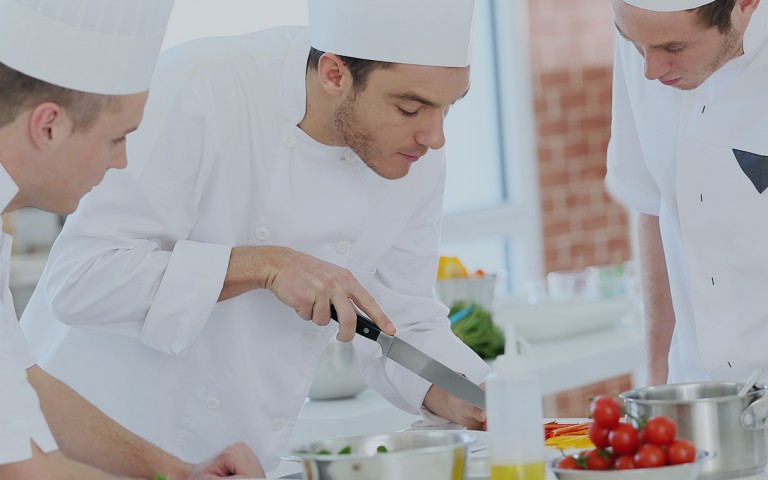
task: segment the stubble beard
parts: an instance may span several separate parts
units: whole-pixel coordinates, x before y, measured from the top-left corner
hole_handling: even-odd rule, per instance
[[[733,26],[729,31],[724,34],[725,38],[721,49],[715,58],[705,70],[703,77],[700,81],[693,85],[680,87],[681,90],[692,90],[698,87],[728,62],[743,53],[742,48],[743,36],[740,36]]]
[[[352,94],[333,112],[333,123],[336,133],[343,142],[348,147],[358,155],[367,167],[383,178],[389,179],[372,160],[382,156],[382,152],[375,144],[375,140],[371,134],[362,127],[355,104],[356,95]]]

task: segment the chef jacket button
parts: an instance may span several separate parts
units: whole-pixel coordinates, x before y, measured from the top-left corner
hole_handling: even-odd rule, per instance
[[[335,247],[335,251],[339,254],[346,254],[349,250],[351,246],[350,242],[346,241],[342,241],[337,243]]]
[[[347,148],[344,152],[343,156],[343,160],[348,161],[352,161],[356,160],[357,156],[351,149]]]
[[[260,241],[264,241],[268,239],[270,235],[270,231],[266,228],[260,228],[255,231],[254,235],[256,239]]]
[[[286,133],[283,137],[283,141],[284,145],[290,148],[294,146],[295,144],[295,140],[292,134],[288,133]]]
[[[209,397],[206,401],[206,405],[209,409],[214,410],[219,408],[220,406],[220,402],[217,398],[213,397]]]
[[[309,331],[304,334],[305,341],[306,340],[309,342],[314,343],[318,342],[321,338],[320,334],[318,332],[314,331]]]
[[[283,429],[284,425],[284,420],[281,418],[277,418],[272,421],[272,429],[276,431]]]

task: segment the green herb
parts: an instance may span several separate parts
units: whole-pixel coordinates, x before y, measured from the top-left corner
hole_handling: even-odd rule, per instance
[[[157,474],[154,480],[169,480],[163,475]]]
[[[387,448],[383,445],[379,445],[381,446],[377,447],[377,453],[386,453],[388,452]]]
[[[504,335],[502,330],[496,325],[493,322],[491,313],[475,303],[475,308],[469,314],[452,324],[451,328],[454,334],[459,338],[483,359],[493,359],[504,352]],[[468,307],[468,303],[461,301],[457,301],[451,307],[449,316]]]
[[[329,455],[332,453],[328,450],[326,449],[322,449],[318,451],[317,450],[316,454],[325,455]]]
[[[347,446],[343,448],[337,453],[340,455],[347,455],[351,454],[352,450],[351,446]]]

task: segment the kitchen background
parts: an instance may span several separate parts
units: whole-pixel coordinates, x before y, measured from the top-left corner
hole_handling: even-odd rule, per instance
[[[472,269],[479,268],[500,274],[497,295],[521,297],[528,286],[550,272],[580,269],[593,265],[619,264],[632,259],[631,220],[623,208],[609,199],[603,187],[606,148],[610,133],[611,85],[614,33],[610,1],[581,0],[478,0],[478,24],[471,94],[453,110],[447,121],[449,176],[446,190],[444,254],[458,256]],[[306,0],[177,0],[164,48],[204,35],[235,34],[283,24],[306,24]],[[44,264],[45,255],[58,230],[60,218],[32,209],[25,209],[6,219],[6,227],[14,230],[16,258],[11,272],[19,315]],[[599,393],[624,391],[632,385],[629,374],[545,397],[545,416],[584,417],[588,397]]]

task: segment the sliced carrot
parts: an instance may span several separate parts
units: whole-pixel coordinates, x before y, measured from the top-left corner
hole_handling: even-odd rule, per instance
[[[557,436],[569,433],[571,434],[575,432],[586,431],[591,423],[592,421],[579,424],[571,425],[561,428],[552,431],[552,436]]]

